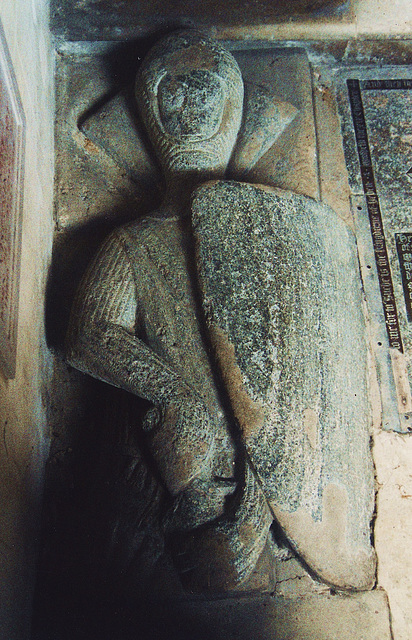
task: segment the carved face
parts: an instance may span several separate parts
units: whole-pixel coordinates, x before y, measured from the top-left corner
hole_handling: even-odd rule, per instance
[[[164,76],[159,84],[158,91],[159,116],[165,132],[179,140],[208,140],[220,130],[226,99],[226,88],[216,73],[204,70],[194,70],[189,73],[172,76],[168,74]]]
[[[243,82],[239,68],[232,55],[214,42],[195,32],[183,30],[162,40],[151,50],[140,68],[136,83],[136,95],[144,122],[168,178],[180,173],[197,172],[201,178],[217,177],[223,174],[229,160],[240,127],[243,103]]]

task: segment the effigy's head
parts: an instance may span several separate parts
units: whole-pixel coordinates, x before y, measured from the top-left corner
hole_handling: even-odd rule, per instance
[[[144,123],[166,174],[171,175],[178,173],[195,172],[220,175],[224,172],[234,146],[241,123],[243,104],[243,83],[240,70],[233,56],[216,42],[197,32],[186,30],[173,33],[159,41],[150,51],[142,63],[137,76],[135,88],[136,97]]]

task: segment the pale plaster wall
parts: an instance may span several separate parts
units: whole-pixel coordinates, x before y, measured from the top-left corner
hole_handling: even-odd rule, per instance
[[[46,0],[0,0],[0,16],[16,74],[26,119],[25,167],[19,321],[18,327],[17,371],[15,380],[6,381],[0,373],[0,639],[5,640],[29,638],[30,611],[34,582],[35,561],[44,465],[48,447],[44,397],[50,365],[44,338],[44,297],[46,274],[50,256],[52,233],[53,125],[53,57],[48,28],[48,10]]]

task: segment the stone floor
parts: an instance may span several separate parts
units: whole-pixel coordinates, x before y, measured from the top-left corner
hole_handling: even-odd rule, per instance
[[[391,640],[387,599],[383,590],[374,591],[350,596],[323,594],[302,597],[285,598],[266,596],[242,597],[211,601],[198,599],[144,604],[132,611],[119,608],[114,616],[107,619],[103,613],[92,622],[76,615],[60,629],[54,628],[34,634],[33,640],[136,640],[247,640]]]
[[[160,610],[159,630],[154,626],[155,631],[151,638],[175,638],[179,640],[193,638],[204,640],[291,640],[391,640],[386,596],[381,590],[352,596],[326,595],[286,598],[263,597],[230,599],[212,602],[189,602],[163,606]],[[160,623],[163,611],[166,615]],[[164,624],[168,625],[166,629],[162,628]]]

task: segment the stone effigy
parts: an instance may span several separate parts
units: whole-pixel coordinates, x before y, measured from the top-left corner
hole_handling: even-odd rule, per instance
[[[144,123],[165,178],[166,193],[161,207],[149,216],[115,230],[105,242],[84,277],[73,308],[67,341],[67,359],[74,367],[152,403],[141,424],[146,448],[172,503],[164,525],[174,563],[187,590],[235,590],[248,579],[272,535],[271,526],[275,519],[289,545],[316,577],[341,589],[369,589],[374,583],[374,556],[369,531],[373,508],[373,474],[369,450],[366,346],[354,241],[347,227],[332,210],[306,197],[266,187],[222,180],[240,132],[243,109],[243,80],[234,57],[215,42],[195,32],[184,31],[165,37],[151,50],[141,66],[136,83],[136,97]],[[249,151],[256,156],[266,148],[260,131]],[[244,151],[242,167],[248,162]]]

